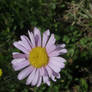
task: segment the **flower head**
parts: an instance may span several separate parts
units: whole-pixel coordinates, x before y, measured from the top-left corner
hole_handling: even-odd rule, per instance
[[[0,69],[0,76],[1,78],[3,71],[2,73],[2,69]]]
[[[27,78],[26,83],[28,85],[37,85],[37,87],[41,85],[42,81],[48,85],[50,85],[50,79],[53,79],[51,80],[56,81],[55,77],[56,78],[60,78],[60,73],[61,69],[63,69],[65,65],[64,63],[66,60],[58,55],[61,55],[67,52],[68,51],[64,48],[65,46],[65,44],[59,44],[55,45],[56,40],[53,33],[52,35],[51,33],[51,37],[50,35],[50,31],[48,30],[46,30],[43,34],[43,36],[41,40],[41,35],[39,29],[38,29],[35,27],[33,31],[33,33],[29,31],[28,30],[29,39],[27,36],[23,35],[20,37],[21,39],[20,41],[14,42],[13,46],[14,45],[17,48],[23,52],[24,53],[14,52],[13,53],[13,58],[14,58],[11,63],[12,63],[12,65],[15,71],[17,71],[21,70],[21,71],[18,75],[18,79],[20,80],[24,80],[22,79]]]

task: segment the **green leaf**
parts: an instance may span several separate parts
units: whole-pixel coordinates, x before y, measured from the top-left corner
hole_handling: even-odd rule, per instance
[[[82,92],[87,92],[88,86],[88,85],[85,79],[80,79],[80,84]]]
[[[65,35],[63,39],[63,41],[67,43],[67,45],[70,41],[69,37]]]

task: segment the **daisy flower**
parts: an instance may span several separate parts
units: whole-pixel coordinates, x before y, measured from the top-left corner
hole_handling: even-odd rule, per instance
[[[0,69],[0,77],[2,76],[2,72],[3,74],[1,67]]]
[[[14,42],[13,45],[17,48],[23,52],[24,53],[14,52],[13,53],[13,58],[12,63],[11,61],[13,67],[15,71],[20,71],[21,69],[21,71],[18,75],[18,79],[21,80],[25,79],[26,77],[26,85],[30,85],[30,84],[34,86],[35,84],[38,88],[40,86],[42,82],[48,84],[46,85],[50,85],[50,79],[54,81],[56,81],[56,77],[58,80],[60,77],[60,71],[64,68],[65,64],[64,63],[66,60],[63,58],[59,56],[61,55],[67,52],[68,51],[64,48],[65,46],[65,44],[59,44],[55,45],[56,40],[54,36],[54,34],[51,34],[50,36],[50,32],[51,31],[47,30],[43,33],[43,36],[41,40],[41,34],[39,29],[35,27],[33,31],[33,32],[28,31],[29,39],[28,37],[24,35],[20,36],[20,39],[22,40]]]

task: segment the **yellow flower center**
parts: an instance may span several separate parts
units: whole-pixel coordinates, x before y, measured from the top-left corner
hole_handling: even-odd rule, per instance
[[[48,56],[45,48],[39,47],[35,47],[37,48],[33,48],[30,52],[29,56],[29,60],[30,64],[36,68],[41,68],[39,67],[46,66],[48,63]]]
[[[2,75],[2,69],[0,69],[0,78]]]

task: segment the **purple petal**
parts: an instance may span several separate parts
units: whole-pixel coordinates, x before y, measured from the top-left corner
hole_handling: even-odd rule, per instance
[[[37,86],[38,88],[41,84],[42,80],[42,76],[40,76]]]
[[[59,69],[64,68],[65,64],[61,62],[59,62],[55,60],[50,58],[50,62],[57,67],[61,68]]]
[[[10,62],[14,65],[24,62],[22,61],[25,61],[25,58],[16,58],[18,59],[14,59]]]
[[[60,57],[51,57],[49,58],[55,61],[56,61],[63,63],[67,61],[63,58],[61,57]]]
[[[30,66],[28,67],[23,70],[18,74],[18,78],[19,80],[23,80],[25,78],[32,72],[33,68],[33,67]]]
[[[56,49],[60,50],[64,48],[66,45],[64,44],[58,44]]]
[[[14,64],[13,62],[13,67],[15,71],[21,70],[22,69],[29,65],[29,61],[25,60]]]
[[[51,75],[51,79],[55,82],[56,81],[55,76]]]
[[[35,48],[35,40],[34,36],[32,32],[28,31],[29,37],[31,41],[32,45],[32,48]]]
[[[62,49],[60,50],[55,50],[47,55],[51,56],[49,57],[52,57],[57,56],[68,52],[67,51],[66,49]]]
[[[64,49],[60,50],[60,53],[62,54],[67,53],[67,49]]]
[[[22,41],[18,41],[18,45],[19,44],[23,47],[29,52],[31,51],[31,47],[28,47],[28,45]]]
[[[50,53],[48,53],[49,58],[50,57],[59,56],[60,55],[59,51],[54,51]]]
[[[24,47],[28,49],[29,50],[31,50],[31,43],[28,38],[24,35],[22,36],[21,37],[22,42],[23,40]]]
[[[52,71],[49,67],[48,65],[45,67],[48,73],[49,77],[51,77],[52,73]]]
[[[52,45],[55,44],[56,40],[54,36],[54,35],[53,33],[48,41],[47,46],[46,44],[46,49],[51,48]]]
[[[43,78],[44,83],[46,83],[49,87],[50,84],[47,72],[45,68],[41,68],[40,70],[40,74]]]
[[[44,74],[44,68],[42,68],[44,67],[40,68],[40,75],[43,76]]]
[[[23,52],[27,54],[29,54],[29,51],[25,48],[18,42],[14,42],[13,45],[17,48]]]
[[[54,81],[56,81],[55,76],[53,76],[53,72],[51,68],[50,69],[48,65],[47,64],[46,69],[48,73],[49,77],[52,77],[50,78]]]
[[[47,84],[49,86],[50,86],[50,82],[48,76],[43,76],[43,82]]]
[[[41,34],[39,29],[35,27],[34,30],[34,35],[35,41],[37,46],[41,46]]]
[[[49,62],[48,66],[54,71],[57,73],[59,73],[61,69],[59,68],[61,67],[58,67],[54,64],[51,62]]]
[[[50,60],[50,62],[57,66],[58,67],[62,68],[61,69],[65,67],[64,61],[65,63],[66,61],[64,58],[60,57],[51,57]]]
[[[26,58],[26,55],[21,53],[15,52],[12,53],[14,59],[15,58]]]
[[[43,33],[42,46],[44,48],[46,44],[50,34],[50,32],[51,31],[47,30]]]
[[[32,44],[28,37],[26,36],[24,36],[24,37],[32,49]]]
[[[46,50],[48,54],[55,50],[56,49],[56,45],[52,45],[48,48],[46,48]]]
[[[34,78],[32,82],[32,85],[36,85],[38,81],[39,74],[39,70],[38,68],[35,74]]]
[[[53,72],[53,74],[56,78],[60,79],[60,74],[55,72]]]
[[[37,86],[38,88],[41,84],[42,80],[41,69],[40,67],[39,69],[39,73],[38,77]]]
[[[28,77],[26,83],[26,85],[30,85],[33,80],[35,76],[35,74],[36,68],[34,68],[32,72]]]

